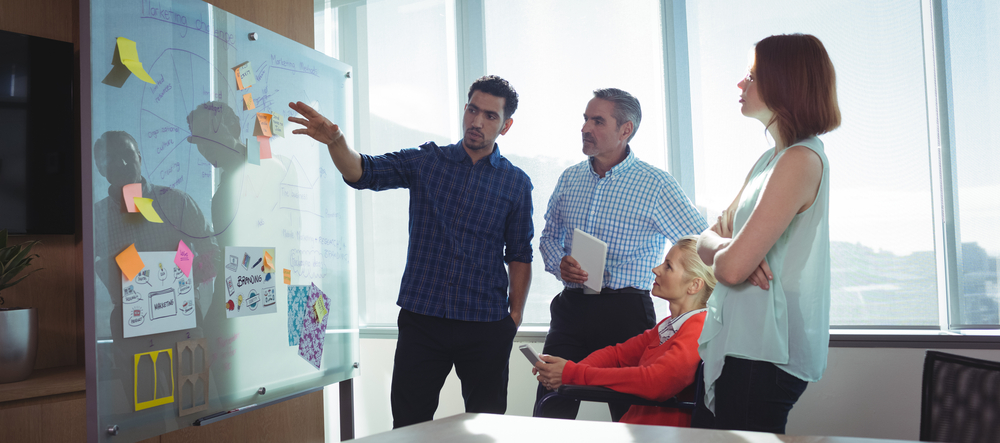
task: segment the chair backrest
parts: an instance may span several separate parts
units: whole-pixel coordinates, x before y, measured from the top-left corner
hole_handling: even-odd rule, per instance
[[[920,433],[920,441],[949,442],[955,443],[996,441],[1000,436],[1000,363],[934,351],[926,351],[923,373]]]

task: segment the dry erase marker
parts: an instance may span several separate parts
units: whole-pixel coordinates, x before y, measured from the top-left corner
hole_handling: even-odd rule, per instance
[[[257,406],[257,404],[252,404],[250,405],[233,409],[227,412],[228,413],[233,413],[238,412],[252,408],[253,408]]]

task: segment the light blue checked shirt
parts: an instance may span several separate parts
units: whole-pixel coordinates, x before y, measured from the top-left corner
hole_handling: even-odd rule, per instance
[[[668,238],[672,243],[682,236],[699,234],[708,228],[706,222],[670,174],[638,159],[628,147],[629,152],[626,158],[600,178],[593,170],[589,159],[566,169],[558,181],[545,214],[546,224],[540,239],[540,249],[547,271],[561,280],[559,265],[563,257],[572,252],[572,235],[574,228],[578,228],[604,241],[609,245],[603,282],[606,287],[613,289],[629,287],[650,290],[655,277],[651,270],[662,261]],[[581,288],[581,284],[565,282],[566,287]]]

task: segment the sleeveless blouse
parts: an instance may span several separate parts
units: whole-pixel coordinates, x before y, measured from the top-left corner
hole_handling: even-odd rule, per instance
[[[770,362],[793,376],[809,382],[819,381],[826,367],[829,341],[830,284],[829,201],[829,164],[821,141],[814,136],[792,145],[807,147],[820,156],[823,166],[821,182],[814,202],[806,211],[795,215],[789,225],[765,256],[773,274],[770,289],[764,290],[745,282],[732,286],[719,284],[708,302],[708,313],[699,342],[699,352],[705,363],[704,372],[706,392],[705,405],[715,413],[715,383],[721,374],[726,356]],[[782,150],[771,160],[773,149],[766,152],[756,163],[740,199],[733,223],[734,235],[742,229],[755,207],[779,159],[787,150]]]

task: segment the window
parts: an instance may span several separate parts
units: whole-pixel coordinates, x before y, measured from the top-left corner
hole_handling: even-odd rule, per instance
[[[534,185],[535,259],[525,324],[547,325],[548,303],[562,286],[544,267],[537,246],[549,197],[561,171],[582,159],[579,135],[582,112],[594,88],[617,87],[633,93],[643,103],[643,123],[631,145],[641,159],[669,171],[678,152],[693,159],[695,195],[690,196],[712,219],[733,200],[753,162],[771,145],[760,123],[739,114],[736,83],[744,76],[752,43],[772,34],[800,32],[814,34],[824,42],[837,70],[842,127],[822,137],[831,165],[832,324],[837,328],[981,330],[1000,327],[997,278],[1000,238],[992,229],[1000,219],[1000,154],[988,137],[1000,129],[1000,114],[987,105],[1000,99],[1000,89],[989,75],[1000,70],[989,43],[1000,40],[1000,6],[987,1],[907,0],[823,2],[776,0],[764,7],[743,1],[634,0],[626,4],[604,0],[363,0],[348,4],[334,0],[338,14],[316,13],[336,33],[347,62],[357,66],[358,132],[355,142],[362,152],[379,153],[416,145],[424,141],[453,142],[460,138],[460,113],[469,79],[479,75],[474,67],[509,79],[522,96],[511,132],[498,140],[501,152],[528,173]],[[394,325],[395,301],[406,252],[407,191],[361,193],[363,325]],[[686,55],[665,63],[664,18],[669,31],[686,24]],[[680,119],[667,119],[671,81],[691,96],[691,106]],[[671,141],[678,132],[690,131],[692,143]],[[656,306],[661,318],[667,307]]]
[[[1000,126],[1000,114],[992,104],[1000,99],[1000,90],[995,81],[1000,65],[995,53],[996,45],[986,43],[1000,41],[1000,6],[996,2],[984,1],[947,2],[947,9],[950,73],[947,83],[953,105],[951,150],[954,154],[954,176],[949,184],[958,191],[954,193],[955,217],[958,221],[953,241],[957,243],[960,256],[957,272],[960,276],[959,295],[952,324],[963,327],[1000,326],[1000,311],[998,307],[997,258],[1000,253],[1000,236],[996,231],[1000,214],[1000,152],[993,141]]]
[[[359,93],[358,135],[354,144],[359,152],[375,155],[419,145],[429,140],[445,144],[459,140],[460,122],[455,74],[454,27],[454,4],[444,0],[383,0],[357,3],[342,7],[351,9],[337,16],[352,24],[354,34],[340,40],[356,41],[358,60],[354,60]],[[394,325],[398,314],[396,302],[405,262],[408,242],[408,192],[404,189],[379,192],[360,192],[357,197],[361,201],[359,229],[362,238],[360,290],[367,296],[361,305],[362,325]]]
[[[628,7],[609,7],[606,0],[564,0],[540,2],[532,0],[485,0],[485,38],[487,71],[507,79],[517,90],[520,96],[514,124],[508,134],[498,140],[501,153],[526,172],[532,180],[535,230],[532,281],[523,322],[527,324],[548,325],[550,300],[563,288],[563,283],[545,271],[539,245],[549,199],[563,169],[587,159],[582,152],[581,128],[586,105],[593,97],[592,91],[599,88],[614,87],[627,91],[639,99],[643,114],[639,129],[630,145],[638,158],[666,170],[666,130],[664,122],[664,89],[659,0],[631,1]],[[666,303],[654,298],[659,319],[669,314]]]
[[[812,34],[822,40],[836,68],[838,99],[842,114],[842,126],[822,137],[830,164],[830,215],[832,276],[831,324],[839,326],[938,326],[938,312],[930,158],[931,153],[920,4],[907,0],[875,2],[828,2],[773,1],[764,15],[757,4],[737,1],[688,3],[688,17],[695,134],[696,187],[700,204],[717,211],[724,209],[737,194],[749,170],[761,154],[772,147],[760,122],[740,115],[736,83],[745,76],[752,44],[769,35],[798,32]]]

